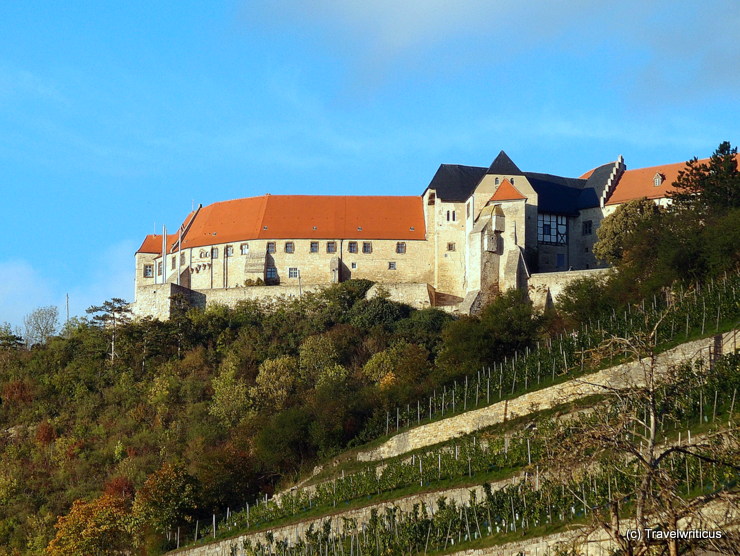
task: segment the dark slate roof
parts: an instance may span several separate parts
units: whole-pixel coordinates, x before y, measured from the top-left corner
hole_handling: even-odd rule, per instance
[[[473,192],[486,172],[486,168],[469,166],[458,165],[442,164],[437,171],[430,183],[427,189],[435,190],[438,198],[443,201],[450,202],[463,202],[467,200]]]
[[[538,195],[538,212],[545,213],[551,213],[574,216],[578,214],[578,210],[592,206],[598,206],[598,201],[595,192],[592,188],[584,189],[588,180],[576,178],[568,178],[546,174],[526,172],[522,174],[527,178]]]
[[[509,158],[507,154],[502,150],[489,167],[486,173],[488,174],[511,175],[515,176],[523,174],[513,161]]]
[[[591,172],[591,174],[586,181],[586,187],[597,188],[603,187],[607,182],[616,163],[612,162],[598,167]]]

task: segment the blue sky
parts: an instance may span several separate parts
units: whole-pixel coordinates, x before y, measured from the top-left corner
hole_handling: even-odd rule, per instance
[[[105,1],[43,2],[0,2],[0,225],[6,244],[0,252],[0,321],[20,326],[24,315],[39,306],[58,305],[62,316],[67,292],[72,315],[112,297],[133,298],[133,254],[145,235],[165,225],[174,230],[194,204],[262,194],[421,194],[441,162],[487,166],[502,148],[522,169],[577,176],[622,154],[631,169],[709,155],[723,139],[738,144],[740,73],[740,3],[735,0],[698,2],[590,1],[527,3],[513,0],[299,1],[282,0],[210,2]]]

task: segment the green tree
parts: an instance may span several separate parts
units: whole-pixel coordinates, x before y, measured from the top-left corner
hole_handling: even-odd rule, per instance
[[[136,522],[146,527],[150,526],[162,535],[170,530],[180,522],[187,521],[196,507],[196,480],[181,467],[166,462],[155,472],[149,476],[143,486],[137,491],[133,506],[133,512]]]
[[[428,366],[426,350],[419,346],[402,340],[395,343],[387,349],[373,355],[363,367],[363,373],[366,377],[382,387],[389,387],[395,384],[409,384],[415,382],[422,377]]]
[[[12,331],[10,324],[6,323],[0,325],[0,349],[15,349],[20,348],[23,344],[23,338]]]
[[[617,265],[623,260],[625,248],[629,245],[632,238],[643,224],[658,214],[659,209],[653,201],[644,198],[631,201],[618,207],[615,212],[605,218],[597,230],[598,240],[594,245],[593,252],[596,257],[613,265]]]
[[[230,427],[239,422],[246,414],[250,406],[247,383],[237,377],[235,362],[231,359],[227,358],[224,362],[218,375],[213,379],[212,384],[214,392],[208,411],[225,426]]]
[[[737,147],[733,148],[729,142],[725,141],[721,143],[711,156],[707,162],[699,162],[696,157],[688,161],[684,169],[680,171],[677,179],[673,184],[676,189],[670,196],[679,209],[694,209],[703,214],[714,213],[722,213],[728,210],[740,208],[740,173],[738,166]]]
[[[297,372],[299,365],[298,360],[291,356],[283,356],[278,358],[265,360],[260,367],[256,380],[255,386],[250,389],[250,397],[255,406],[263,409],[274,410],[280,410],[285,408],[295,389]]]
[[[299,349],[300,371],[302,379],[310,384],[314,384],[325,368],[332,367],[338,362],[338,353],[331,339],[325,335],[314,335],[307,338],[302,342]]]
[[[92,323],[105,329],[109,333],[110,341],[110,357],[113,361],[116,356],[116,340],[119,327],[131,321],[131,311],[128,302],[120,298],[114,298],[106,301],[100,306],[91,306],[85,312],[90,315]]]
[[[449,323],[443,330],[443,343],[437,361],[439,369],[443,374],[443,379],[477,371],[483,367],[532,345],[541,333],[543,318],[541,314],[535,312],[525,293],[518,290],[512,289],[501,295],[482,310],[480,317],[465,317]]]

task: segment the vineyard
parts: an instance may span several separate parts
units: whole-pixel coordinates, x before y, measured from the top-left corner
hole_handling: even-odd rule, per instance
[[[459,544],[485,538],[503,540],[513,533],[520,535],[558,529],[566,523],[581,521],[617,496],[627,508],[634,501],[638,463],[631,457],[608,466],[596,465],[569,478],[557,477],[550,464],[558,449],[556,438],[566,438],[607,419],[618,419],[620,408],[601,400],[594,411],[579,413],[567,420],[533,415],[536,424],[508,433],[484,431],[345,473],[307,488],[296,488],[274,499],[257,500],[238,511],[227,510],[221,520],[181,528],[174,540],[179,546],[195,541],[201,543],[249,531],[262,531],[282,523],[339,512],[348,507],[371,505],[376,498],[397,492],[434,491],[441,484],[480,484],[487,481],[483,500],[472,494],[466,504],[440,498],[435,505],[421,504],[406,512],[394,507],[373,511],[366,523],[344,518],[341,528],[327,519],[318,526],[312,525],[301,535],[278,539],[272,533],[232,542],[232,547],[253,554],[386,554],[446,551]],[[367,440],[482,407],[630,359],[628,343],[609,340],[648,337],[656,352],[689,339],[732,328],[738,320],[740,278],[736,275],[695,288],[671,291],[620,312],[600,316],[577,332],[544,341],[535,349],[525,351],[444,387],[422,402],[375,416],[363,435]],[[738,356],[721,357],[716,353],[694,366],[686,366],[672,381],[661,386],[652,400],[661,416],[655,440],[663,447],[687,445],[699,435],[716,435],[723,425],[730,426],[737,416]],[[687,496],[715,493],[736,485],[737,476],[732,465],[717,465],[672,448],[659,465],[663,479]],[[624,440],[641,448],[641,431],[630,429]],[[648,410],[643,398],[629,405],[635,417]],[[497,486],[494,481],[508,477],[514,480]]]

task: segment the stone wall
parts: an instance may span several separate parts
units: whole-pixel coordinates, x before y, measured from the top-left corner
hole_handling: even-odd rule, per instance
[[[417,309],[423,309],[432,307],[430,287],[425,283],[404,283],[400,284],[374,284],[367,293],[367,298],[371,299],[380,295],[388,295],[389,300],[409,305]]]
[[[475,493],[476,499],[480,500],[485,498],[485,493],[482,485],[472,486],[417,494],[400,499],[371,505],[356,509],[343,511],[339,510],[334,514],[314,519],[310,519],[294,524],[274,528],[264,531],[240,535],[231,539],[214,542],[208,545],[182,549],[173,553],[184,556],[213,556],[230,555],[232,547],[237,549],[236,554],[244,553],[237,550],[242,548],[245,539],[249,539],[253,545],[259,542],[265,543],[265,535],[269,532],[273,533],[275,541],[286,539],[292,543],[303,537],[312,524],[316,531],[327,520],[331,522],[332,531],[342,531],[344,519],[356,519],[358,526],[369,521],[373,510],[377,510],[379,514],[383,513],[385,508],[393,507],[405,512],[411,511],[416,504],[424,504],[432,514],[437,508],[437,502],[440,497],[445,497],[448,502],[454,500],[458,505],[470,503],[471,493]],[[491,484],[492,490],[498,490],[520,479],[520,475]]]
[[[194,292],[183,287],[170,283],[164,284],[154,284],[139,287],[136,292],[135,302],[131,304],[132,314],[134,318],[150,317],[162,320],[167,320],[170,316],[171,304],[173,295],[184,295],[192,304]]]
[[[644,385],[645,371],[643,360],[623,364],[543,389],[528,393],[511,400],[505,400],[480,409],[470,411],[445,419],[420,426],[394,436],[376,448],[356,454],[359,461],[377,461],[401,455],[408,452],[436,444],[540,410],[544,410],[588,396],[605,393],[605,387],[618,388]],[[658,356],[658,372],[664,371],[670,366],[702,356],[707,356],[707,348],[713,344],[713,338],[708,338],[680,345]],[[724,337],[731,338],[733,333],[727,333]]]
[[[588,277],[602,276],[609,272],[609,269],[603,268],[598,269],[593,269],[559,272],[549,272],[532,274],[529,278],[528,285],[529,295],[536,308],[541,309],[556,302],[558,297],[566,286],[577,279]]]

